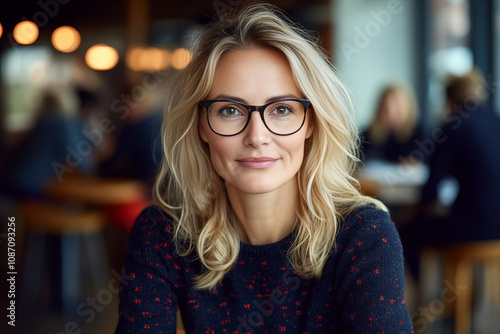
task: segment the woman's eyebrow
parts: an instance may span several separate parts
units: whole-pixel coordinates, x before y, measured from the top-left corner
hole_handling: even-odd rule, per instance
[[[214,100],[218,100],[223,99],[221,100],[227,99],[239,102],[246,103],[244,104],[248,103],[244,99],[234,96],[221,94],[212,99]]]
[[[213,100],[226,99],[227,99],[248,104],[246,100],[239,97],[234,96],[230,95],[221,94],[216,96]],[[265,103],[266,103],[277,100],[291,98],[295,99],[300,98],[293,94],[283,94],[285,95],[280,95],[267,98]]]
[[[266,103],[277,100],[284,99],[293,98],[291,99],[296,99],[300,98],[298,97],[293,94],[286,94],[284,95],[280,95],[271,97],[266,100]]]

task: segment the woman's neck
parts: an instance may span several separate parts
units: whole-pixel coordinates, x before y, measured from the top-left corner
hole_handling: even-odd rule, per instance
[[[228,197],[232,208],[244,233],[241,240],[247,243],[257,245],[271,244],[281,240],[291,233],[295,225],[297,217],[296,212],[296,207],[298,199],[298,186],[295,178],[278,189],[269,193],[257,194],[242,193],[236,189],[229,187],[227,189]]]

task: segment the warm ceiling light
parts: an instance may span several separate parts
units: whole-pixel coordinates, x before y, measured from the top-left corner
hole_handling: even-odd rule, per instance
[[[142,69],[142,61],[144,53],[144,48],[140,47],[135,47],[128,50],[126,56],[126,63],[128,67],[134,71],[141,71]]]
[[[61,26],[54,31],[51,38],[52,43],[55,49],[62,52],[67,53],[73,52],[79,47],[81,40],[80,35],[76,29],[70,26]]]
[[[152,47],[147,48],[141,47],[135,47],[130,49],[127,53],[126,60],[127,66],[134,71],[161,71],[167,69],[169,65],[170,54],[168,50],[160,49],[162,48]]]
[[[3,28],[1,24],[0,22],[0,39],[3,33]]]
[[[22,21],[15,26],[13,32],[13,36],[16,42],[20,44],[27,45],[31,44],[37,40],[39,34],[39,30],[36,24],[30,21]]]
[[[192,55],[190,51],[184,48],[178,48],[173,52],[172,57],[171,63],[174,68],[179,70],[184,68],[188,65],[191,60]]]
[[[85,61],[88,66],[93,69],[102,71],[112,69],[117,64],[119,57],[117,50],[110,46],[105,44],[96,44],[88,49],[85,55]]]
[[[158,48],[152,47],[146,50],[147,54],[147,57],[149,61],[146,70],[151,71],[160,71],[164,70],[168,67],[169,63],[169,51]]]

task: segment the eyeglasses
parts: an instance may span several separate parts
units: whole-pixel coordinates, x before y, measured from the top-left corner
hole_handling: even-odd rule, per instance
[[[258,111],[264,124],[268,130],[274,134],[284,136],[293,134],[299,131],[305,122],[306,112],[312,103],[308,100],[304,99],[287,99],[273,101],[261,106],[253,106],[240,102],[228,99],[212,100],[204,100],[198,104],[206,110],[208,123],[212,131],[217,134],[223,136],[233,136],[242,132],[248,125],[253,111]]]

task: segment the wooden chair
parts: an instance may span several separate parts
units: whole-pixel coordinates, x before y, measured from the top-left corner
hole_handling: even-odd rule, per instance
[[[184,328],[181,316],[180,311],[177,311],[177,327],[176,334],[184,334],[186,333]]]
[[[454,323],[454,334],[466,334],[471,333],[472,318],[473,312],[472,308],[474,287],[481,283],[496,307],[500,307],[500,278],[495,270],[500,264],[500,240],[492,240],[490,241],[481,241],[464,243],[448,246],[438,250],[438,253],[442,258],[444,262],[444,274],[443,285],[452,285],[454,290],[452,296],[445,296],[445,311],[442,313],[452,315]],[[479,264],[484,269],[483,282],[475,282],[473,278],[475,264]]]

